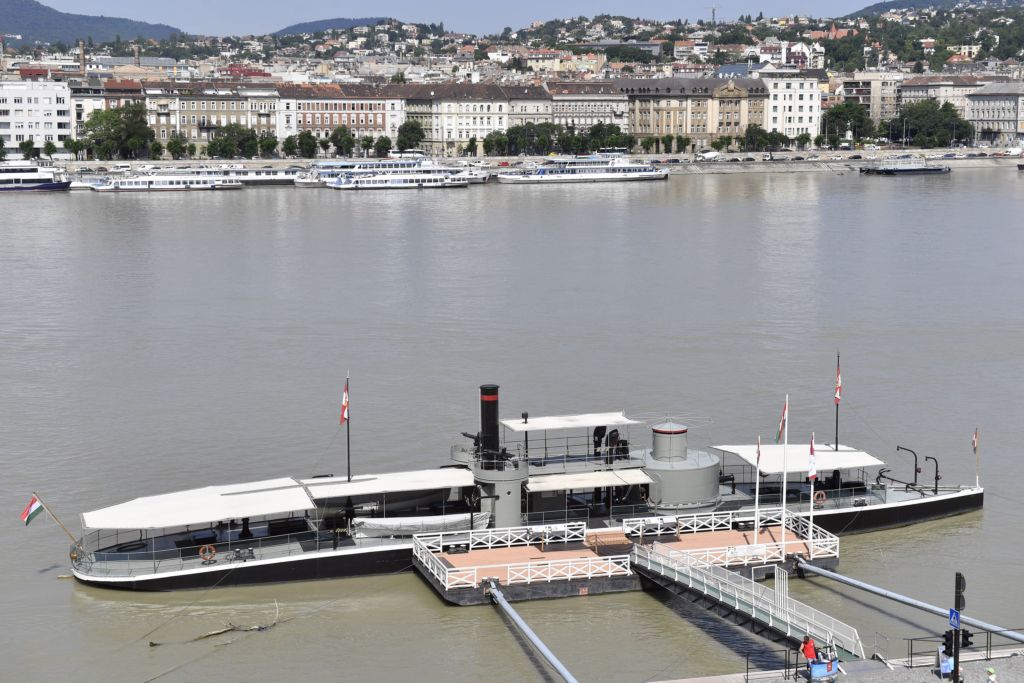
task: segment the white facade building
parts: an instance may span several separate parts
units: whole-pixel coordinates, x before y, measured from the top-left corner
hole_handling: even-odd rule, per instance
[[[545,85],[552,98],[552,120],[555,124],[581,131],[586,130],[598,123],[618,125],[623,133],[628,133],[629,122],[628,112],[629,108],[628,96],[620,88],[610,81],[579,81],[557,82],[549,81]]]
[[[762,74],[761,79],[768,88],[768,99],[765,115],[765,131],[778,132],[794,139],[802,134],[808,134],[813,138],[819,134],[821,122],[821,94],[818,79],[797,73],[776,73],[771,75]]]
[[[1023,82],[991,83],[968,95],[968,108],[967,119],[974,126],[976,139],[999,145],[1017,145],[1024,139],[1024,83]]]
[[[41,150],[46,142],[52,142],[60,151],[65,139],[73,136],[70,89],[67,83],[44,81],[2,81],[0,85],[0,138],[9,152],[16,151],[20,143],[29,140],[33,141],[35,148]]]

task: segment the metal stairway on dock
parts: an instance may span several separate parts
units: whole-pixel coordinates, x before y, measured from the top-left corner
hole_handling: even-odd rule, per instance
[[[753,625],[759,624],[763,631],[771,631],[790,641],[798,642],[806,635],[810,635],[818,644],[831,644],[848,657],[864,658],[864,648],[856,629],[788,596],[788,574],[779,566],[775,567],[776,590],[769,588],[727,569],[685,552],[671,549],[664,544],[656,542],[647,546],[636,544],[630,556],[631,568],[659,585],[675,592],[679,589],[696,594],[731,613],[744,617]]]

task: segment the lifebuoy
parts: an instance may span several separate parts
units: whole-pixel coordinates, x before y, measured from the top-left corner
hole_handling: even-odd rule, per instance
[[[200,558],[205,562],[212,562],[214,559],[217,551],[214,545],[210,544],[207,544],[200,547],[198,553]]]
[[[814,493],[814,502],[819,505],[824,504],[827,498],[826,493],[820,490]]]

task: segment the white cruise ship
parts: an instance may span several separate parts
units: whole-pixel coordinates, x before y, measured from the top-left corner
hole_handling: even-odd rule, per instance
[[[317,187],[328,186],[345,176],[380,175],[396,174],[422,176],[453,176],[463,179],[468,183],[486,183],[490,175],[478,169],[448,166],[429,158],[421,157],[394,158],[375,160],[359,160],[336,162],[324,162],[316,165],[308,172],[301,175],[294,180],[297,187]]]
[[[91,190],[99,192],[131,192],[164,191],[219,190],[228,190],[241,189],[245,186],[239,180],[217,175],[199,176],[169,173],[171,174],[141,174],[109,179],[106,183],[93,186]]]
[[[338,190],[430,189],[468,187],[469,181],[465,178],[447,174],[393,173],[379,173],[375,174],[349,174],[341,176],[327,184],[327,187]]]
[[[0,162],[0,192],[23,191],[67,191],[71,183],[63,171],[55,168],[38,165],[32,162]]]
[[[527,171],[499,173],[497,179],[499,183],[512,184],[528,184],[657,180],[667,179],[668,171],[656,169],[647,163],[632,161],[626,158],[617,156],[594,155],[583,157],[554,157]]]

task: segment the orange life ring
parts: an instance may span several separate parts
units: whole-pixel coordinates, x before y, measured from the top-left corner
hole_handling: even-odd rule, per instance
[[[827,498],[826,492],[820,490],[815,492],[814,497],[814,502],[819,505],[824,504]]]
[[[210,544],[207,544],[200,547],[198,553],[200,558],[205,562],[212,562],[214,559],[217,551],[214,545]]]

